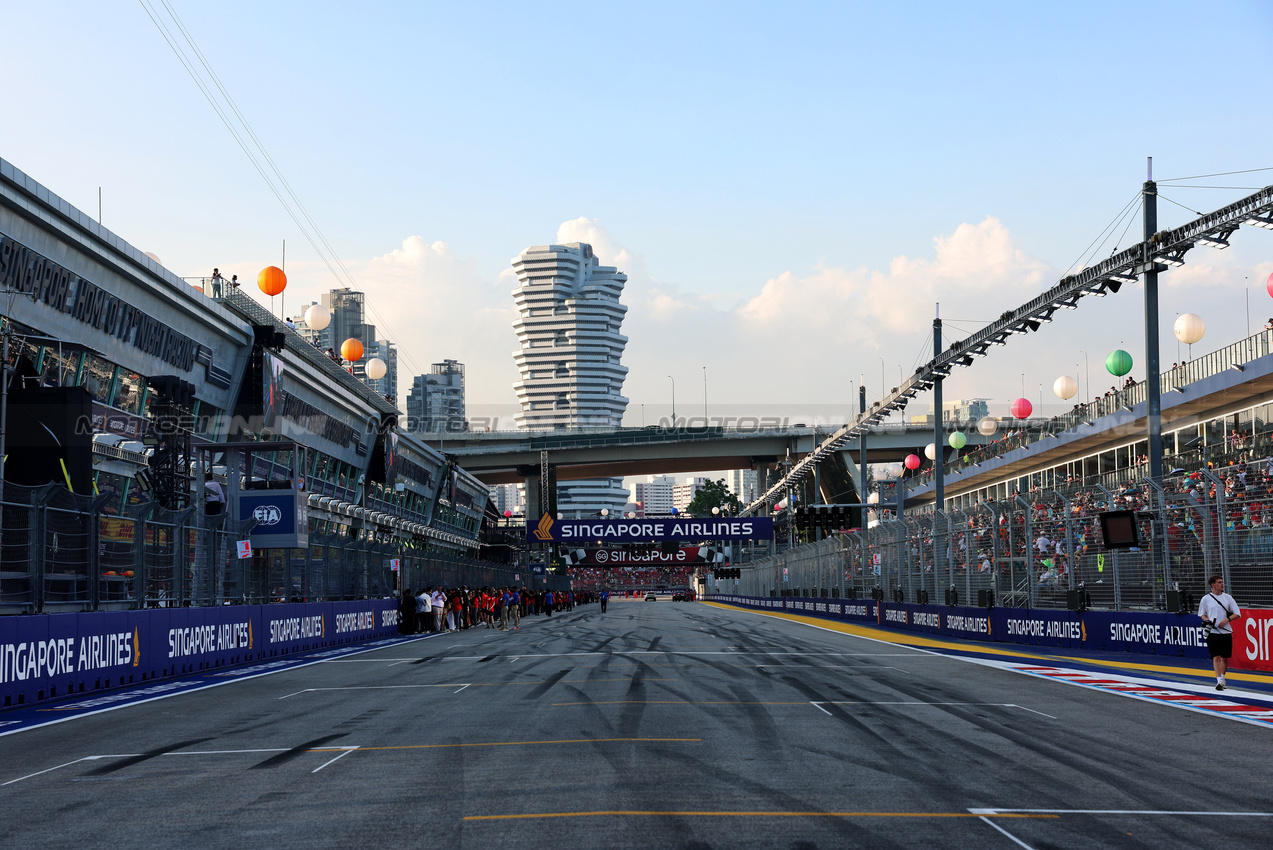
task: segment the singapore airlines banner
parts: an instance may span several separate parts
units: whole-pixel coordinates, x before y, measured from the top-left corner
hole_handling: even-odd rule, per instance
[[[257,662],[290,654],[394,635],[398,632],[398,612],[395,599],[358,601],[157,609],[133,611],[12,616],[0,618],[0,706],[13,706],[81,694],[233,665]]]
[[[679,517],[598,519],[555,519],[545,512],[536,525],[528,527],[528,541],[533,542],[585,543],[596,541],[611,543],[678,541],[767,540],[773,539],[773,521],[770,517],[684,518]]]

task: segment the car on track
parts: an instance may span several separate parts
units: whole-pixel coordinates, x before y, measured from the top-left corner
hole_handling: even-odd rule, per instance
[[[657,595],[653,592],[648,592],[645,597],[644,601],[648,602],[657,601]]]
[[[676,602],[681,602],[688,601],[688,596],[686,592],[682,591],[677,591],[672,594],[671,601]]]

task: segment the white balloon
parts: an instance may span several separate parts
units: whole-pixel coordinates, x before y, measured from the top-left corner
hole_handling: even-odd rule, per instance
[[[1068,375],[1063,375],[1055,380],[1053,388],[1055,395],[1064,400],[1068,400],[1076,394],[1078,387],[1076,379]]]
[[[925,456],[930,460],[936,460],[936,449],[935,444],[931,443],[926,446],[924,452]]]
[[[996,433],[998,426],[997,420],[989,415],[980,419],[977,425],[978,432],[984,436],[990,436]]]
[[[902,463],[898,462],[896,462],[889,464],[887,471],[890,478],[900,478],[904,472],[904,467]]]
[[[878,492],[872,492],[868,495],[867,502],[869,504],[878,504],[880,496]]]
[[[365,370],[367,377],[372,380],[378,380],[384,377],[387,372],[387,364],[379,358],[373,358],[366,362]]]
[[[313,330],[320,331],[326,329],[329,325],[331,321],[331,314],[327,307],[320,304],[313,304],[306,311],[304,316],[307,327]]]
[[[1184,313],[1177,318],[1173,327],[1174,334],[1179,341],[1190,345],[1201,340],[1205,333],[1206,328],[1204,320],[1196,314]]]

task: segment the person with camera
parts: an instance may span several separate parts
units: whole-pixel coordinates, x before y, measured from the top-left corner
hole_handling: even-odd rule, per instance
[[[1229,660],[1232,656],[1233,636],[1231,622],[1241,616],[1240,609],[1232,596],[1224,591],[1224,582],[1221,575],[1214,574],[1208,579],[1211,591],[1202,597],[1199,606],[1199,615],[1203,622],[1203,628],[1207,643],[1208,652],[1212,659],[1217,681],[1215,689],[1221,691],[1227,688],[1225,677]]]

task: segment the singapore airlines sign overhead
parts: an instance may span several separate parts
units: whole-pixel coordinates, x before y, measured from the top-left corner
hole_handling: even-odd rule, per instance
[[[742,540],[766,540],[774,538],[772,517],[712,518],[708,519],[673,517],[626,519],[554,519],[548,514],[544,514],[536,525],[529,528],[528,538],[530,542],[584,543],[594,541],[622,543],[631,542]]]

